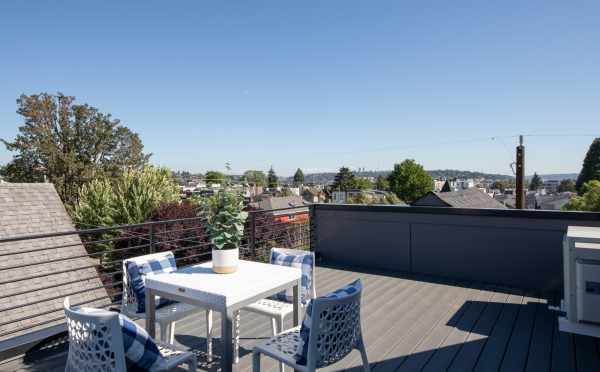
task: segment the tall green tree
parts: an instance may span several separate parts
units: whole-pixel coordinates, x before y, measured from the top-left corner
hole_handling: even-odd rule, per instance
[[[536,173],[534,173],[529,183],[529,189],[530,191],[534,191],[537,190],[543,186],[543,182],[540,176]]]
[[[244,174],[244,179],[250,184],[252,184],[256,186],[266,186],[267,182],[266,183],[267,178],[264,172],[259,170],[247,170]]]
[[[583,193],[583,185],[587,182],[591,180],[600,180],[600,138],[595,138],[590,146],[583,162],[582,168],[576,182],[576,187],[577,191],[581,194]]]
[[[17,100],[17,113],[22,116],[24,123],[19,128],[19,132],[13,141],[1,140],[9,151],[17,153],[3,171],[3,177],[10,182],[41,182],[45,179],[53,183],[64,202],[70,204],[78,200],[78,191],[83,184],[97,177],[106,176],[116,176],[129,169],[142,169],[151,155],[143,153],[143,146],[139,136],[112,117],[87,104],[75,104],[75,97],[56,94],[41,93],[33,95],[21,95]]]
[[[295,185],[300,185],[304,183],[304,175],[301,169],[299,168],[298,168],[294,175],[293,180]]]
[[[207,171],[205,174],[205,178],[208,183],[224,183],[226,179],[226,175],[224,173],[217,171]]]
[[[563,210],[572,211],[589,211],[600,212],[600,181],[596,180],[592,180],[583,184],[581,188],[581,196],[576,196],[570,199],[570,200],[564,207],[563,205]]]
[[[434,184],[432,177],[425,170],[422,166],[411,159],[407,159],[399,164],[395,164],[392,172],[388,177],[388,181],[390,185],[390,190],[396,194],[400,199],[410,203],[428,192],[433,190]]]
[[[355,188],[355,177],[348,167],[341,167],[335,177],[332,186],[332,190],[346,191]]]
[[[354,189],[362,190],[371,189],[373,186],[372,182],[368,179],[364,177],[355,177],[354,180],[352,187]]]
[[[574,192],[576,191],[575,182],[573,179],[564,179],[560,181],[558,188],[558,192],[562,193],[563,192]]]
[[[386,177],[380,175],[380,176],[377,177],[374,185],[375,189],[385,191],[389,190],[389,183]]]
[[[275,188],[277,187],[279,183],[278,178],[273,168],[274,167],[271,167],[268,172],[267,179],[267,183],[269,188]]]

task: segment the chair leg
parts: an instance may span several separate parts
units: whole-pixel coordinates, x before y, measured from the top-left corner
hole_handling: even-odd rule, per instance
[[[240,312],[239,310],[234,314],[234,318],[233,341],[234,342],[233,349],[233,356],[234,362],[236,365],[239,361],[239,345],[240,323]]]
[[[170,323],[169,330],[169,338],[168,343],[170,344],[174,344],[175,326],[176,322],[174,321]]]
[[[253,364],[252,372],[260,372],[260,361],[261,355],[259,352],[253,351],[252,361],[253,359],[252,366]]]
[[[281,316],[276,318],[272,318],[273,323],[274,327],[274,331],[276,328],[276,333],[274,333],[274,335],[281,334],[284,330],[284,318]],[[279,370],[280,372],[284,372],[284,364],[283,362],[279,362]]]
[[[197,364],[198,366],[197,358],[195,354],[194,354],[189,358],[188,363],[188,370],[191,372],[196,372],[197,370]]]
[[[278,334],[278,330],[277,319],[274,317],[271,318],[272,324],[272,335],[275,336]]]
[[[160,323],[160,340],[163,342],[167,342],[167,328],[169,327],[167,323]]]
[[[205,314],[206,316],[206,322],[207,330],[206,328],[207,352],[207,360],[209,363],[212,362],[212,334],[213,330],[212,317],[212,310],[206,310]]]
[[[361,342],[359,346],[359,349],[360,351],[363,364],[363,368],[365,372],[370,372],[370,365],[367,356],[366,349],[363,342]]]

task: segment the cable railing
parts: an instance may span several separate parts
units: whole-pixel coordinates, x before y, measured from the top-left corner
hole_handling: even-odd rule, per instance
[[[0,351],[6,351],[1,346],[11,344],[4,341],[32,334],[64,322],[62,314],[62,300],[69,295],[73,303],[102,308],[119,308],[122,299],[123,281],[122,261],[132,257],[166,251],[172,251],[179,268],[210,260],[212,246],[207,231],[207,222],[205,216],[172,220],[155,221],[138,224],[101,227],[44,234],[0,238]],[[311,229],[309,208],[290,207],[273,210],[250,211],[240,248],[240,258],[265,262],[269,260],[270,249],[275,247],[311,249]]]

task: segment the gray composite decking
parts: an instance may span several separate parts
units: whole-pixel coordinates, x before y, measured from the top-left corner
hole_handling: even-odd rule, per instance
[[[317,293],[322,294],[358,278],[363,279],[362,320],[364,337],[372,370],[376,372],[403,371],[600,371],[600,343],[598,339],[558,332],[555,312],[547,310],[547,300],[534,296],[530,297],[515,291],[470,283],[458,282],[423,276],[390,276],[382,274],[356,272],[340,269],[318,267],[317,272]],[[58,341],[0,364],[0,371],[46,371],[63,370],[66,357],[66,344]],[[240,361],[234,370],[246,372],[251,371],[251,352],[253,345],[270,335],[271,326],[269,319],[250,313],[242,313]],[[176,342],[186,347],[205,350],[205,338],[202,315],[177,322]],[[325,369],[361,371],[360,354],[355,351],[343,360]],[[200,369],[219,370],[218,360],[207,366],[204,354],[200,353]],[[277,371],[277,364],[263,356],[262,371]],[[217,314],[215,335],[219,335],[219,318]],[[220,352],[219,339],[214,342],[215,352]]]

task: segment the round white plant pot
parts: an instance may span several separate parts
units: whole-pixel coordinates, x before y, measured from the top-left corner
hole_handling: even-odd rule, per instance
[[[239,259],[239,249],[237,248],[235,249],[219,249],[221,250],[213,249],[212,252],[212,261],[213,271],[216,273],[225,274],[232,273],[237,271]]]

